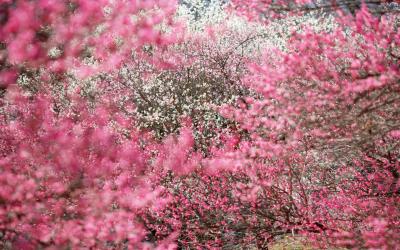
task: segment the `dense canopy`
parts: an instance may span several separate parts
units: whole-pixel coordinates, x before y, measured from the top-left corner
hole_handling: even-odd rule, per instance
[[[400,243],[400,3],[396,0],[252,0],[212,1],[122,0],[0,0],[0,249],[265,249],[294,244],[300,248],[335,249],[397,249]]]

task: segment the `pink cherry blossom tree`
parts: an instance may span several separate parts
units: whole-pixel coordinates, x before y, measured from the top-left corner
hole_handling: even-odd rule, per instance
[[[210,16],[194,24],[198,18],[179,20],[175,1],[46,1],[2,0],[0,4],[0,208],[0,244],[1,248],[22,249],[94,248],[99,249],[171,249],[182,248],[215,249],[239,246],[265,249],[282,237],[289,235],[323,248],[335,247],[381,249],[396,249],[400,243],[400,113],[400,50],[398,1],[245,1],[234,0],[223,24],[209,23]],[[229,20],[236,20],[241,28],[229,26]],[[247,22],[235,15],[245,16],[256,23]],[[201,133],[208,138],[198,138]]]
[[[309,29],[293,34],[285,52],[275,51],[275,55],[265,54],[263,63],[251,63],[252,74],[245,78],[246,84],[257,91],[262,97],[246,98],[239,108],[225,107],[222,112],[240,123],[250,134],[250,140],[244,140],[236,151],[228,153],[225,160],[220,159],[212,160],[211,164],[220,164],[223,169],[234,167],[256,169],[252,175],[251,182],[257,190],[255,198],[259,206],[264,200],[269,206],[265,208],[278,218],[279,227],[308,235],[332,244],[348,247],[393,248],[398,244],[399,198],[399,145],[396,141],[399,125],[399,73],[398,60],[399,34],[398,30],[399,16],[394,12],[375,18],[364,4],[354,16],[338,15],[334,29],[325,33]],[[276,205],[271,207],[273,199],[277,199]]]
[[[220,110],[226,118],[237,121],[242,132],[226,137],[225,147],[214,147],[211,156],[203,161],[204,168],[187,177],[168,181],[166,185],[175,198],[161,213],[150,214],[147,223],[155,231],[154,236],[163,239],[173,228],[179,228],[180,234],[177,242],[182,246],[209,248],[220,248],[239,244],[263,249],[283,235],[303,235],[307,241],[321,247],[335,246],[348,248],[395,249],[399,243],[399,155],[398,133],[399,129],[399,104],[398,29],[399,17],[394,13],[388,13],[382,16],[373,16],[365,5],[353,15],[338,14],[330,28],[322,31],[306,27],[299,32],[291,35],[285,47],[267,50],[263,58],[249,63],[250,73],[242,78],[243,83],[259,94],[240,99],[236,105],[227,105]]]
[[[180,40],[181,26],[174,19],[176,3],[172,1],[42,1],[5,0],[0,3],[0,40],[1,44],[0,65],[0,83],[3,91],[1,99],[0,146],[0,242],[1,248],[23,249],[88,248],[105,249],[110,248],[155,248],[154,242],[149,241],[146,237],[148,233],[138,215],[140,209],[161,209],[169,198],[159,196],[164,192],[162,187],[153,188],[149,183],[152,173],[149,169],[156,162],[175,172],[184,172],[192,145],[190,140],[191,132],[187,128],[179,138],[180,146],[174,147],[175,141],[168,142],[169,147],[162,146],[134,127],[132,119],[122,114],[110,95],[90,106],[79,96],[79,87],[63,94],[69,103],[62,110],[56,106],[60,101],[61,93],[54,93],[54,86],[58,84],[68,90],[68,73],[79,78],[112,71],[123,62],[130,61],[133,54],[158,65],[164,65],[161,57],[147,57],[142,52],[143,46],[152,45],[161,48]],[[38,88],[21,89],[16,83],[22,77],[27,77],[28,81],[37,83]],[[160,249],[173,248],[174,234],[170,238],[157,244]],[[161,162],[161,154],[156,153],[164,147],[165,156]],[[184,159],[175,160],[178,156]]]
[[[1,21],[0,27],[1,57],[1,73],[0,77],[1,85],[5,86],[14,81],[21,69],[26,67],[46,70],[52,72],[59,72],[77,70],[80,76],[85,76],[98,72],[110,71],[121,64],[124,60],[128,60],[133,52],[140,51],[143,45],[152,44],[163,46],[177,41],[180,37],[181,26],[173,20],[177,2],[171,1],[95,1],[48,1],[2,0],[0,9]]]

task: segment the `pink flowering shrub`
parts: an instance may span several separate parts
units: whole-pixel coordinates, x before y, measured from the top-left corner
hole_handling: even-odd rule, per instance
[[[378,18],[371,15],[365,6],[354,16],[339,16],[332,31],[320,32],[305,28],[303,33],[293,34],[285,51],[275,50],[273,55],[266,53],[261,61],[248,63],[251,72],[242,79],[245,85],[253,89],[258,95],[240,99],[237,105],[227,105],[220,110],[222,114],[240,124],[240,130],[246,133],[231,131],[223,147],[214,146],[210,157],[202,161],[203,168],[189,176],[171,181],[171,176],[165,175],[161,182],[174,196],[173,201],[162,212],[150,213],[146,223],[155,231],[154,237],[161,239],[178,227],[181,234],[178,239],[178,245],[194,248],[219,248],[237,245],[254,246],[262,250],[271,242],[284,235],[304,235],[305,239],[319,247],[337,246],[349,248],[396,249],[399,243],[400,199],[399,145],[397,139],[399,125],[399,81],[398,50],[399,46],[398,15],[386,15]]]
[[[247,44],[256,41],[253,34],[232,32],[223,26],[206,27],[203,34],[184,35],[183,27],[175,19],[176,1],[47,1],[2,0],[0,4],[0,198],[0,247],[7,249],[153,249],[212,249],[242,247],[265,249],[276,240],[287,235],[298,236],[320,248],[339,247],[358,249],[397,249],[400,243],[400,117],[399,16],[395,10],[373,16],[369,3],[358,4],[347,14],[330,1],[326,1],[333,21],[328,28],[320,30],[305,26],[289,35],[284,45],[277,48],[267,47],[264,54]],[[250,1],[250,5],[236,0],[231,3],[240,14],[257,21],[305,15],[314,1]],[[205,113],[224,116],[224,122],[216,126],[217,119],[207,120]],[[384,8],[399,1],[376,1]],[[203,132],[209,135],[205,142],[195,136]]]
[[[133,52],[140,52],[143,45],[152,44],[159,46],[165,46],[179,40],[181,30],[181,26],[173,20],[176,7],[176,1],[111,1],[107,0],[93,1],[51,1],[1,0],[0,11],[1,18],[0,31],[0,41],[1,45],[0,56],[1,65],[0,78],[0,84],[4,86],[13,82],[18,74],[21,67],[45,68],[51,72],[63,72],[68,70],[77,69],[80,76],[86,76],[98,72],[105,72],[116,68],[123,62],[129,59]],[[157,27],[165,24],[169,30],[158,28]]]
[[[147,234],[137,214],[139,210],[144,208],[158,210],[168,201],[168,197],[158,197],[165,190],[161,187],[154,188],[150,185],[151,175],[150,168],[153,161],[166,166],[179,173],[183,171],[187,155],[183,152],[189,152],[191,146],[190,130],[183,131],[179,141],[179,147],[174,147],[172,142],[168,143],[169,147],[164,152],[168,159],[162,159],[151,154],[151,149],[156,150],[156,144],[146,145],[145,137],[129,126],[130,122],[110,105],[102,104],[93,114],[79,99],[75,101],[69,113],[56,114],[51,110],[52,102],[47,96],[40,95],[31,100],[14,91],[9,91],[7,102],[2,109],[1,125],[0,198],[0,230],[3,247],[10,243],[12,248],[29,249],[59,247],[86,248],[93,247],[98,249],[132,247],[148,248],[152,246],[144,239]],[[128,129],[129,133],[126,137],[118,131]]]
[[[150,183],[152,173],[148,170],[154,162],[165,164],[157,154],[158,144],[132,126],[133,120],[120,112],[110,95],[88,107],[87,102],[69,91],[65,73],[74,73],[79,77],[112,71],[124,61],[129,61],[132,54],[163,66],[162,58],[148,58],[141,50],[144,45],[165,46],[179,40],[181,28],[173,19],[176,3],[172,1],[12,1],[0,2],[0,50],[0,82],[2,90],[1,102],[0,143],[0,237],[2,248],[23,249],[94,248],[98,249],[115,248],[152,248],[156,246],[146,238],[148,233],[137,215],[142,208],[158,210],[168,201],[168,197],[158,197],[164,192],[163,187],[153,188]],[[190,130],[186,129],[179,138],[180,146],[170,151],[175,142],[169,142],[163,153],[167,155],[186,157],[190,150]],[[25,76],[30,73],[29,80],[37,82],[41,86],[31,91],[24,91],[13,85],[21,76]],[[180,161],[167,157],[171,162],[164,165],[179,173],[184,171],[185,158]],[[174,234],[169,239],[157,244],[162,249],[173,247]],[[64,86],[63,93],[53,93],[57,85]],[[62,109],[57,105],[66,102]]]
[[[293,35],[285,52],[276,51],[273,57],[266,54],[263,62],[250,64],[253,73],[244,79],[246,84],[261,94],[261,98],[245,98],[244,104],[240,108],[226,107],[221,112],[239,122],[250,134],[250,140],[244,140],[237,150],[227,153],[225,161],[220,158],[211,162],[217,167],[219,163],[223,169],[236,168],[255,169],[250,182],[258,189],[256,197],[259,206],[264,201],[271,206],[275,197],[279,197],[278,205],[265,209],[274,215],[273,219],[266,217],[267,221],[272,221],[281,228],[307,235],[309,239],[317,238],[319,243],[325,242],[351,248],[361,247],[390,249],[397,246],[400,233],[398,229],[400,210],[399,203],[399,146],[395,137],[399,125],[399,80],[398,51],[399,43],[398,16],[391,14],[380,17],[373,17],[364,5],[355,16],[339,16],[332,32],[316,32],[311,29]]]

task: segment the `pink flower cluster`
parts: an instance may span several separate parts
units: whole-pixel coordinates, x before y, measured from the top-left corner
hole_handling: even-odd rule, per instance
[[[165,46],[179,40],[182,29],[181,25],[173,21],[173,17],[176,7],[176,1],[111,1],[107,0],[93,1],[76,0],[72,1],[59,1],[43,0],[37,1],[15,0],[2,0],[0,12],[2,18],[0,28],[0,41],[7,51],[1,51],[0,58],[6,65],[5,69],[1,69],[0,75],[1,85],[7,85],[13,82],[16,73],[22,65],[37,68],[44,68],[52,72],[64,72],[68,70],[78,70],[80,76],[87,76],[96,72],[105,72],[116,68],[123,62],[128,60],[133,52],[140,51],[143,45],[155,44],[159,46]],[[88,56],[97,64],[90,66],[83,59]],[[156,27],[162,24],[168,25],[170,31],[163,31]]]
[[[0,227],[2,242],[11,242],[13,247],[23,249],[70,247],[74,249],[84,247],[93,247],[98,249],[130,247],[150,248],[152,245],[143,240],[147,233],[137,215],[141,208],[159,209],[168,201],[167,197],[158,197],[165,191],[161,186],[154,189],[150,184],[151,173],[147,170],[152,166],[152,160],[159,162],[141,142],[142,135],[132,129],[127,139],[118,133],[118,129],[128,129],[119,123],[110,126],[110,122],[116,122],[122,118],[112,107],[103,107],[93,115],[82,102],[76,99],[70,113],[56,115],[51,109],[52,104],[49,98],[43,95],[31,100],[10,89],[1,119],[0,204]],[[166,155],[177,155],[176,150],[169,148],[164,151]],[[183,151],[191,145],[183,144],[178,148]],[[180,168],[181,162],[175,162],[174,168]],[[188,131],[184,131],[183,136],[187,137]]]
[[[222,52],[211,47],[208,51],[214,61],[204,65],[196,56],[197,51],[212,46],[216,35],[211,32],[198,39],[208,39],[202,47],[196,36],[186,41],[192,56],[175,54],[183,36],[184,28],[174,21],[176,1],[96,1],[2,0],[0,4],[0,147],[0,247],[16,249],[170,249],[185,248],[208,249],[232,248],[237,245],[267,249],[270,243],[281,237],[301,235],[306,242],[321,247],[334,247],[381,249],[398,249],[400,236],[400,146],[399,141],[400,111],[400,35],[398,15],[373,16],[364,4],[353,16],[338,13],[331,31],[318,32],[309,28],[291,35],[284,51],[275,50],[275,55],[237,57],[232,48]],[[217,131],[205,153],[197,150],[193,122],[188,118],[182,119],[180,132],[159,140],[136,127],[135,117],[129,116],[129,106],[121,107],[121,99],[131,91],[121,77],[93,77],[104,95],[93,103],[82,97],[80,90],[54,94],[55,86],[68,84],[63,73],[77,73],[80,77],[102,73],[111,75],[133,57],[138,60],[144,60],[159,72],[168,71],[173,58],[179,58],[179,67],[186,63],[208,67],[198,79],[206,79],[208,75],[217,75],[227,84],[242,84],[246,90],[235,104],[229,103],[217,109],[232,125]],[[301,6],[309,1],[252,1],[240,12],[253,19],[279,6],[284,9],[294,5]],[[15,84],[25,69],[38,71],[41,88],[30,92]],[[245,72],[237,68],[245,59],[248,64]],[[208,129],[201,120],[197,127]],[[243,1],[232,1],[239,7]]]

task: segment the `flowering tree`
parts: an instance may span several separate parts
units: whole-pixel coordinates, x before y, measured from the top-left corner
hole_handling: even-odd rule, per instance
[[[240,99],[236,105],[227,105],[220,110],[223,115],[238,122],[241,130],[246,131],[226,138],[225,147],[213,149],[211,157],[203,161],[204,168],[188,178],[178,180],[169,186],[176,198],[162,213],[152,214],[148,222],[161,239],[173,228],[180,228],[181,235],[178,242],[183,246],[200,247],[221,247],[240,244],[253,245],[261,249],[282,235],[305,235],[309,241],[324,247],[331,245],[350,248],[396,248],[399,243],[399,154],[399,82],[398,51],[399,45],[398,16],[389,13],[381,17],[373,17],[365,6],[353,16],[339,15],[328,30],[306,28],[292,35],[283,49],[268,50],[262,60],[249,63],[250,73],[242,78],[243,83],[259,94]]]
[[[95,114],[91,114],[81,101],[75,100],[70,113],[56,115],[51,109],[48,98],[42,95],[31,101],[15,92],[9,91],[9,102],[3,109],[1,129],[1,161],[0,226],[3,248],[10,244],[12,248],[28,249],[40,247],[93,247],[103,249],[111,247],[120,248],[151,248],[150,243],[145,242],[147,233],[136,213],[143,208],[158,210],[168,201],[166,197],[158,197],[163,191],[162,186],[154,189],[149,185],[151,162],[155,162],[179,173],[185,169],[186,159],[178,161],[170,155],[188,157],[186,153],[192,145],[190,139],[190,131],[183,132],[179,140],[180,145],[177,149],[173,142],[169,142],[168,147],[163,151],[166,156],[154,157],[151,152],[159,147],[150,140],[145,141],[146,136],[132,129],[128,120],[115,110],[112,105],[103,104],[98,107]],[[120,130],[130,130],[128,139]],[[163,244],[170,244],[172,238]]]
[[[81,248],[114,249],[229,248],[238,245],[264,249],[280,237],[287,235],[302,235],[305,240],[321,247],[337,246],[351,248],[394,249],[400,244],[400,154],[399,21],[397,1],[271,1],[231,2],[241,14],[262,23],[250,23],[236,16],[235,12],[225,13],[219,2],[205,4],[211,10],[203,17],[198,13],[204,7],[199,1],[185,2],[176,15],[176,3],[168,1],[40,1],[2,0],[0,7],[0,83],[3,90],[0,111],[0,245],[4,248],[29,249]],[[225,24],[210,22],[214,14]],[[333,14],[319,15],[327,11]]]
[[[191,147],[189,131],[183,133],[179,150],[170,151],[175,142],[169,142],[162,160],[152,152],[161,146],[133,127],[133,121],[119,112],[110,95],[90,107],[69,86],[68,75],[74,75],[80,78],[100,72],[104,73],[113,70],[123,62],[130,61],[133,54],[158,65],[166,65],[156,56],[151,58],[142,53],[142,47],[148,44],[162,48],[179,40],[180,26],[173,21],[176,5],[173,1],[39,1],[1,0],[0,17],[0,83],[3,90],[8,89],[1,97],[0,148],[0,247],[17,249],[92,248],[100,249],[113,248],[151,248],[155,247],[146,237],[148,233],[136,212],[143,208],[158,210],[169,199],[158,196],[163,192],[162,187],[154,188],[149,184],[151,166],[155,161],[174,171],[180,172],[180,166],[187,164],[186,160],[174,161],[168,156],[181,154],[187,158]],[[173,234],[169,239],[157,245],[163,249],[173,246]],[[62,110],[56,105],[60,103],[60,95],[68,99],[68,104]],[[27,85],[27,92],[16,86],[16,82]],[[60,86],[63,93],[53,92],[55,86]]]
[[[281,227],[310,235],[321,235],[330,242],[347,247],[392,248],[397,245],[399,213],[399,146],[397,142],[399,125],[399,85],[398,49],[399,45],[398,16],[389,14],[379,18],[372,16],[365,6],[354,16],[341,16],[337,19],[335,28],[330,32],[317,32],[310,29],[298,34],[294,34],[288,44],[288,50],[284,52],[275,51],[280,57],[265,55],[263,63],[251,64],[252,73],[245,81],[260,94],[262,98],[247,98],[240,109],[227,107],[223,112],[242,124],[243,128],[249,131],[251,139],[239,146],[241,153],[230,154],[225,161],[211,161],[223,163],[222,167],[234,166],[255,168],[251,182],[258,191],[255,197],[259,207],[265,200],[267,210],[273,214],[275,218],[266,218]]]
[[[107,93],[119,98],[120,106],[124,113],[134,116],[139,128],[150,130],[159,138],[163,138],[169,134],[177,132],[181,126],[182,117],[190,118],[195,129],[197,146],[205,150],[208,142],[217,132],[225,127],[230,126],[232,122],[222,118],[214,108],[225,103],[234,103],[237,98],[248,92],[246,88],[239,82],[246,71],[245,62],[249,60],[248,55],[253,58],[265,36],[264,31],[244,20],[236,20],[232,17],[226,17],[223,13],[214,18],[217,23],[213,24],[212,29],[209,25],[186,19],[188,29],[192,31],[186,34],[183,41],[167,48],[162,48],[162,57],[172,57],[175,61],[172,67],[166,69],[150,63],[137,55],[115,72],[102,74],[79,83],[85,95],[92,99],[102,99]],[[144,53],[150,55],[159,53],[159,48],[152,46],[145,46]],[[178,15],[180,19],[187,18],[188,14],[184,12]],[[221,20],[225,20],[224,24]]]
[[[2,0],[0,9],[1,21],[0,27],[1,47],[1,70],[0,81],[3,86],[13,82],[22,68],[44,68],[48,71],[55,72],[77,69],[81,76],[91,75],[94,71],[101,72],[116,68],[120,63],[129,58],[132,52],[138,50],[145,44],[156,44],[162,47],[177,40],[179,27],[173,20],[177,4],[173,1],[148,1],[144,2],[136,1],[47,1]],[[161,25],[168,25],[169,31],[161,29]]]

